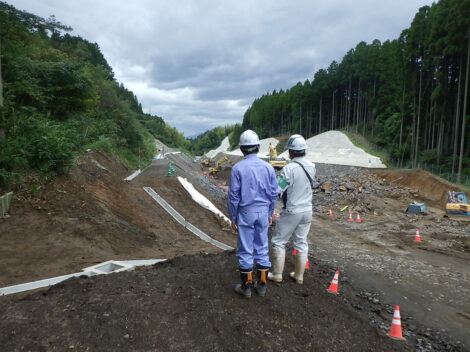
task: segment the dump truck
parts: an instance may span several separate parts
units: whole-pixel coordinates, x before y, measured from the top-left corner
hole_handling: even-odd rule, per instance
[[[446,205],[446,213],[448,214],[465,215],[470,216],[470,205],[464,192],[450,191],[448,193],[448,201]]]

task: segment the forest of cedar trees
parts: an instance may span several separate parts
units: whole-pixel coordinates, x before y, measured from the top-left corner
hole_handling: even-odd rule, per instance
[[[281,90],[266,94],[256,99],[245,113],[241,129],[252,128],[260,133],[262,137],[300,133],[307,137],[332,129],[344,130],[363,135],[370,141],[388,152],[393,167],[414,167],[430,165],[458,183],[470,179],[470,108],[469,104],[470,56],[470,0],[441,0],[433,5],[420,8],[408,29],[403,30],[399,38],[382,42],[375,40],[369,44],[361,42],[346,53],[340,62],[333,61],[328,68],[318,70],[312,79],[296,85],[285,91]]]

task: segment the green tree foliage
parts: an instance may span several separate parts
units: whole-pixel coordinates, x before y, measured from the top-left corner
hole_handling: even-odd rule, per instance
[[[163,142],[175,147],[187,147],[187,142],[182,134],[166,124],[162,118],[145,114],[134,93],[115,81],[113,72],[97,45],[77,36],[70,35],[71,28],[60,23],[53,17],[45,19],[20,10],[0,1],[1,72],[3,87],[3,104],[0,108],[0,187],[10,187],[24,175],[32,171],[48,177],[65,173],[72,164],[74,156],[88,148],[100,148],[114,154],[130,166],[136,166],[154,155],[154,138],[160,138]]]
[[[464,84],[470,79],[466,74],[468,50],[470,39],[470,0],[441,0],[433,5],[420,8],[409,28],[403,31],[399,38],[382,42],[375,40],[369,44],[362,42],[347,52],[340,62],[332,62],[328,69],[321,69],[315,73],[313,80],[300,83],[285,91],[273,92],[256,99],[244,114],[242,129],[253,128],[263,137],[301,133],[308,137],[332,129],[348,129],[362,134],[376,144],[386,148],[397,165],[432,163],[451,174],[459,174],[458,163],[459,158],[463,165],[461,172],[470,176],[470,108],[466,108],[465,102],[470,98]]]

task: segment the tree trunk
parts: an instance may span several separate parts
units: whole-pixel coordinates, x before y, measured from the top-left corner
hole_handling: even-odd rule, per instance
[[[459,164],[457,178],[457,183],[460,183],[461,179],[462,166],[463,162],[463,158],[465,142],[465,126],[466,112],[468,92],[469,71],[470,61],[470,34],[468,34],[468,46],[467,55],[466,76],[465,87],[464,98],[463,113],[461,135],[461,142],[459,160]]]
[[[404,113],[405,107],[404,109],[405,101],[405,91],[406,87],[405,85],[405,81],[404,79],[403,85],[402,102],[402,117],[400,127],[399,145],[401,149],[402,143],[403,128],[404,118]],[[375,90],[374,91],[375,93]]]
[[[321,133],[321,128],[322,112],[322,97],[321,95],[320,102],[319,117],[319,128],[318,132]]]
[[[348,109],[347,114],[347,122],[348,128],[350,125],[350,120],[351,102],[351,74],[349,77],[349,82],[348,99],[348,103],[347,105]]]
[[[459,120],[460,106],[461,84],[462,65],[463,63],[462,56],[460,60],[459,75],[457,83],[458,84],[457,95],[457,103],[455,116],[454,127],[454,143],[453,147],[452,166],[452,174],[454,174],[455,170],[455,165],[457,153],[458,143],[458,130]]]
[[[419,135],[421,108],[421,103],[422,97],[421,99],[422,87],[422,69],[421,67],[420,72],[419,88],[418,105],[417,121],[416,128],[416,132],[415,149],[414,160],[413,162],[416,168],[417,163],[419,146]]]
[[[3,107],[3,87],[2,72],[2,68],[1,51],[1,35],[0,37],[0,107]]]

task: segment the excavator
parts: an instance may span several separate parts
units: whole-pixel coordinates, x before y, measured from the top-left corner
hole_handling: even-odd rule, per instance
[[[282,169],[285,165],[286,167],[287,163],[286,159],[282,158],[278,158],[277,151],[272,145],[270,142],[269,147],[269,163],[276,169]]]
[[[204,158],[201,163],[202,165],[207,166],[210,164],[211,160],[211,158],[206,156],[204,156]]]
[[[448,201],[446,205],[446,213],[448,214],[465,215],[470,216],[470,205],[464,192],[450,191],[448,193]]]
[[[228,157],[226,156],[222,157],[224,158],[219,159],[216,163],[215,167],[213,167],[209,168],[209,173],[212,174],[219,173],[217,172],[221,171],[221,166],[224,162],[228,160]]]

